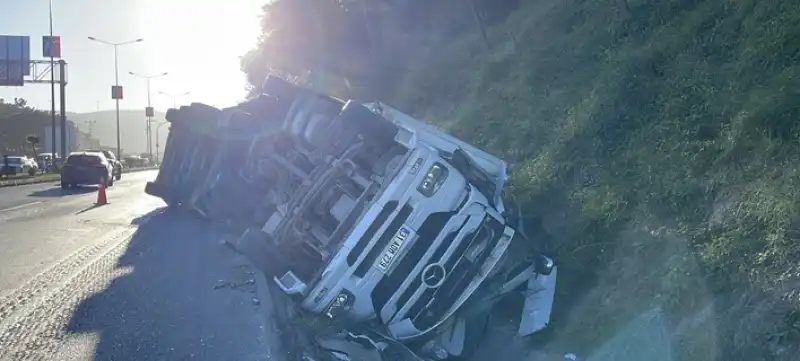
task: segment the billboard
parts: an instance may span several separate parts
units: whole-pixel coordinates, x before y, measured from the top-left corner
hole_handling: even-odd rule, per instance
[[[48,58],[61,58],[61,43],[60,36],[42,36],[43,52],[43,57]]]
[[[0,86],[22,86],[24,83],[24,77],[30,74],[30,37],[26,36],[0,36]]]
[[[123,99],[123,87],[121,86],[113,86],[111,87],[112,99],[116,99],[118,100]]]

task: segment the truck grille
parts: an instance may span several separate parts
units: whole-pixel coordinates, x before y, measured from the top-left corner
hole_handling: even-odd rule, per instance
[[[363,253],[370,241],[381,226],[387,221],[390,214],[398,207],[398,201],[389,201],[384,206],[380,212],[370,225],[351,251],[348,253],[347,262],[349,266],[353,266],[362,253]]]
[[[357,267],[353,275],[363,278],[374,263],[381,253],[401,227],[408,219],[413,209],[413,207],[405,203],[395,217],[381,235],[377,242],[371,248],[364,259]],[[371,238],[375,233],[375,231],[371,232],[368,230],[365,234],[365,236]],[[374,229],[376,230],[385,222],[380,222],[376,219],[373,223],[379,225]]]
[[[429,215],[420,227],[417,233],[418,237],[414,243],[400,261],[392,273],[383,277],[374,288],[371,294],[374,309],[379,312],[394,294],[400,291],[403,282],[409,277],[413,277],[418,284],[419,277],[412,274],[414,268],[422,259],[428,251],[438,235],[456,212],[440,212]],[[452,241],[455,235],[449,241],[445,240],[436,250],[441,249],[443,253]],[[414,282],[406,291],[413,293]],[[398,308],[402,307],[398,304]],[[404,301],[407,302],[408,298]]]
[[[426,289],[421,296],[417,299],[409,310],[408,316],[412,318],[414,324],[417,329],[424,330],[432,326],[441,319],[457,298],[461,296],[472,280],[478,275],[480,268],[485,262],[503,234],[504,225],[496,220],[487,216],[479,229],[465,237],[470,241],[461,243],[451,257],[443,264],[448,275],[440,287]],[[486,246],[476,256],[472,262],[463,255],[472,246],[482,241],[486,241]]]

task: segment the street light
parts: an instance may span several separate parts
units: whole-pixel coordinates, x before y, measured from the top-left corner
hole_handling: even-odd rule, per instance
[[[54,58],[51,53],[50,62],[50,77],[51,99],[51,137],[52,135],[51,143],[52,149],[51,151],[53,164],[55,164],[57,158],[56,156],[56,124],[55,101],[55,75]],[[49,21],[50,39],[53,39],[53,7],[52,0],[49,0]],[[66,153],[60,156],[66,158]],[[62,143],[65,141],[62,138]],[[59,75],[63,77],[63,74]]]
[[[159,124],[158,124],[156,128],[156,154],[155,161],[157,165],[160,165],[159,150],[159,133],[160,127],[164,125],[170,123],[168,122],[163,122]]]
[[[130,75],[137,77],[146,79],[147,93],[147,108],[151,108],[151,92],[150,83],[151,79],[161,77],[168,75],[168,73],[166,72],[150,75],[145,75],[132,72],[129,72]],[[146,123],[146,130],[147,146],[146,148],[150,159],[153,159],[152,148],[151,126],[150,124],[152,121],[152,114],[146,113],[147,118]]]
[[[102,43],[108,45],[113,46],[114,50],[115,81],[115,86],[119,88],[118,54],[118,46],[141,42],[143,41],[142,37],[137,39],[128,41],[115,43],[103,40],[90,36],[89,35],[88,39],[94,41]],[[116,130],[117,156],[122,158],[121,149],[120,124],[119,109],[119,97],[115,97],[116,105]]]
[[[173,103],[173,108],[177,108],[177,99],[181,97],[186,96],[190,94],[190,92],[186,92],[174,94],[162,91],[157,92],[162,95],[164,95],[171,98]]]

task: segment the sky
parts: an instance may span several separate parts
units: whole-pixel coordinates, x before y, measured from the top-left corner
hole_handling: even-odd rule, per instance
[[[261,7],[268,0],[53,0],[54,35],[61,36],[62,58],[68,63],[67,111],[80,113],[114,109],[110,88],[114,83],[114,58],[112,46],[89,40],[89,36],[115,43],[144,38],[141,42],[118,47],[120,85],[124,88],[124,99],[120,101],[120,109],[143,109],[147,104],[146,80],[129,75],[129,72],[149,75],[167,72],[166,76],[151,80],[151,101],[156,110],[164,111],[173,105],[173,99],[160,93],[180,94],[187,92],[191,94],[177,98],[178,105],[193,102],[201,102],[216,106],[234,105],[245,97],[245,78],[240,69],[240,57],[254,46],[259,36]],[[31,36],[31,59],[42,60],[42,36],[49,34],[48,0],[0,0],[0,35],[14,35]],[[18,96],[27,99],[30,106],[46,110],[50,108],[50,86],[46,84],[27,84],[23,87],[0,87],[0,98],[11,99]],[[56,87],[56,100],[60,96]]]

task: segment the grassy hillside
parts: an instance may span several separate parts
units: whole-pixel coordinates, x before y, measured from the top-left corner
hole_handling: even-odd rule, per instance
[[[547,228],[556,235],[561,280],[557,313],[548,347],[588,355],[610,339],[623,324],[652,308],[662,308],[678,360],[789,360],[795,358],[800,334],[800,249],[798,224],[800,193],[800,146],[797,99],[800,92],[800,1],[629,0],[631,14],[620,11],[615,1],[539,0],[526,2],[505,20],[487,30],[493,48],[488,51],[478,30],[419,50],[392,102],[446,125],[452,132],[510,160],[515,166],[510,192],[529,212],[543,214]]]
[[[140,153],[146,151],[147,143],[145,129],[146,124],[143,110],[120,110],[120,126],[121,140],[123,151],[127,153]],[[92,135],[99,140],[102,145],[116,147],[116,112],[112,110],[105,111],[86,113],[70,114],[69,119],[75,122],[76,126],[83,131],[88,132],[90,127],[87,121],[97,121],[92,126]],[[155,153],[155,142],[156,132],[155,127],[160,123],[165,121],[165,113],[156,111],[153,126],[153,150]],[[162,147],[162,151],[168,135],[168,126],[164,125],[159,132],[160,144]]]

